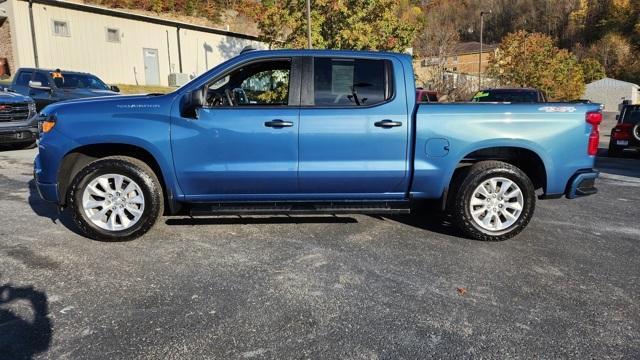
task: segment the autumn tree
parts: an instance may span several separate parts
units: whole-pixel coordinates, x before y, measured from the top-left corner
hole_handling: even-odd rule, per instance
[[[399,5],[404,3],[391,0],[314,0],[312,4],[311,16],[312,20],[312,39],[313,47],[335,49],[365,49],[403,51],[412,46],[416,25],[414,21],[403,20],[399,14],[402,10]],[[254,16],[261,32],[261,39],[274,47],[302,48],[307,46],[305,0],[264,0]],[[415,11],[414,7],[410,7],[410,11]]]
[[[506,35],[496,52],[492,55],[490,60],[489,75],[497,79],[504,84],[537,88],[545,91],[552,100],[570,100],[578,98],[583,94],[585,86],[583,71],[575,56],[568,51],[557,48],[549,36],[538,33],[529,33],[525,31],[520,31]]]
[[[606,77],[605,67],[597,60],[593,58],[586,58],[580,61],[580,65],[582,69],[583,74],[585,83],[590,83],[601,79]]]

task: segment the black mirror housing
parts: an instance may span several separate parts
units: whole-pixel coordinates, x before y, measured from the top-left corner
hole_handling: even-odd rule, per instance
[[[120,91],[119,87],[115,85],[111,85],[110,88],[111,91],[116,92],[120,92]]]
[[[186,117],[197,119],[197,109],[202,108],[205,104],[205,88],[199,88],[186,93],[182,100],[181,111],[181,116]]]

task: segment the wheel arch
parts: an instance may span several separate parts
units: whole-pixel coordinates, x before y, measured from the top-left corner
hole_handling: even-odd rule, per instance
[[[123,143],[99,143],[84,145],[73,149],[65,154],[60,164],[57,176],[58,182],[58,190],[60,205],[66,206],[67,196],[70,184],[78,173],[87,165],[95,160],[109,156],[126,156],[140,160],[147,164],[154,172],[159,181],[163,191],[165,203],[171,213],[175,212],[177,205],[174,198],[173,192],[167,180],[167,175],[157,159],[152,152],[141,146]]]
[[[503,161],[519,168],[530,178],[534,185],[535,190],[540,189],[546,194],[549,171],[551,167],[550,160],[545,158],[540,152],[529,147],[504,144],[503,145],[481,146],[467,150],[464,156],[461,156],[450,171],[449,184],[444,191],[443,198],[443,209],[448,203],[447,199],[450,198],[451,184],[454,184],[457,178],[464,175],[469,166],[482,161]]]

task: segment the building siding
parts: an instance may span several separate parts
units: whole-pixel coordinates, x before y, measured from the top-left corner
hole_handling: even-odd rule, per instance
[[[158,49],[158,63],[161,85],[168,85],[168,74],[180,71],[178,51],[177,28],[148,22],[34,3],[33,8],[39,66],[43,68],[57,68],[94,73],[108,83],[139,84],[146,84],[143,49]],[[264,47],[257,41],[191,30],[180,29],[183,72],[195,76],[237,54],[246,45]],[[18,44],[19,60],[16,65],[20,67],[35,66],[28,20],[25,20],[17,27],[13,42]],[[28,2],[10,0],[13,4],[13,12],[9,17],[24,19],[28,18]],[[69,36],[54,36],[53,20],[68,22]],[[115,28],[119,30],[120,42],[107,42],[107,28]]]

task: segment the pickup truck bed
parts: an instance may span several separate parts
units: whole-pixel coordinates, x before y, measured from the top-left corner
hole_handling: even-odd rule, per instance
[[[279,50],[247,52],[222,64],[170,94],[130,96],[76,100],[49,105],[42,112],[42,136],[34,170],[38,188],[44,198],[70,208],[77,225],[89,237],[110,240],[132,239],[145,233],[165,209],[167,213],[217,214],[274,213],[405,213],[427,200],[437,200],[469,237],[487,240],[503,240],[523,230],[533,214],[536,198],[588,195],[595,192],[593,165],[601,116],[598,105],[572,104],[417,104],[410,57],[405,54],[339,51]]]

